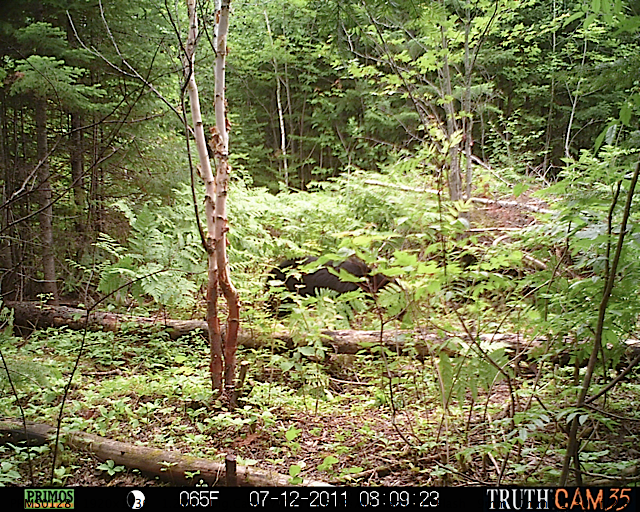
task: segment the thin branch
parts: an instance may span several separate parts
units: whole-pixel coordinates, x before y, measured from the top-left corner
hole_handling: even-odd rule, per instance
[[[640,162],[638,162],[630,182],[613,261],[610,267],[603,292],[598,312],[598,316],[592,351],[586,369],[577,404],[578,409],[583,407],[590,386],[598,355],[602,348],[602,339],[604,331],[604,324],[608,303],[613,289],[622,252],[623,244],[627,230],[627,225],[631,212],[632,203],[640,172]],[[578,465],[578,440],[577,435],[580,422],[574,417],[571,426],[568,443],[559,484],[562,486],[566,485],[570,469],[569,465],[572,459]]]

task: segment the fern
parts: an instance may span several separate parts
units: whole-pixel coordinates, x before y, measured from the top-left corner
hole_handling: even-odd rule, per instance
[[[102,267],[98,289],[101,293],[110,294],[115,292],[114,299],[120,303],[129,298],[141,304],[148,300],[161,305],[182,309],[193,308],[196,298],[196,293],[202,282],[205,270],[205,259],[193,217],[193,212],[188,202],[182,202],[172,207],[147,204],[136,212],[124,201],[119,201],[114,204],[127,218],[131,227],[131,233],[126,248],[107,235],[101,234],[96,246],[104,251],[111,262]]]

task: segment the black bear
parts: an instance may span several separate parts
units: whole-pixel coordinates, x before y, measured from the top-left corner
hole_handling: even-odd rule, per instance
[[[267,280],[269,286],[274,279],[283,283],[287,290],[297,293],[302,296],[314,295],[319,288],[334,290],[339,293],[344,293],[357,290],[359,288],[370,294],[375,293],[392,281],[382,274],[371,275],[371,269],[359,258],[351,257],[340,263],[329,261],[313,272],[306,273],[296,270],[317,260],[319,258],[310,256],[293,260],[285,260],[270,271]],[[353,275],[365,279],[359,283],[343,281],[336,275],[329,271],[329,267],[338,273],[343,269]]]

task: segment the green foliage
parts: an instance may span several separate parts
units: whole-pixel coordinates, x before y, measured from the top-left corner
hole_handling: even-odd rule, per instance
[[[510,484],[557,483],[557,454],[565,450],[568,421],[598,434],[581,440],[581,462],[588,471],[618,476],[631,465],[607,433],[627,427],[604,414],[574,406],[582,364],[591,356],[603,291],[621,228],[622,204],[638,154],[638,19],[628,1],[526,2],[363,3],[271,0],[260,5],[240,0],[233,8],[227,89],[232,129],[229,252],[232,277],[242,296],[244,325],[265,336],[285,326],[294,346],[274,341],[269,349],[244,350],[240,356],[252,362],[250,394],[234,412],[209,401],[207,347],[199,333],[181,340],[127,326],[119,333],[87,333],[85,353],[70,391],[71,413],[62,424],[125,440],[142,436],[151,444],[176,447],[215,457],[223,446],[259,443],[297,484],[304,469],[343,476],[369,470],[366,460],[391,459],[422,485],[458,483],[478,459],[484,461],[478,479],[490,482],[492,470]],[[180,121],[150,92],[149,83],[173,106],[180,104],[181,80],[174,29],[162,4],[113,1],[98,11],[88,4],[68,5],[77,37],[60,5],[46,1],[36,13],[28,2],[7,8],[1,33],[0,81],[2,152],[0,242],[2,295],[37,297],[41,291],[38,189],[41,183],[33,98],[46,99],[49,180],[53,188],[56,257],[69,299],[107,293],[119,305],[163,306],[190,313],[200,304],[206,261],[195,220]],[[12,338],[12,317],[4,307],[0,313],[0,347],[19,396],[12,396],[4,367],[0,372],[0,413],[16,417],[18,401],[30,420],[54,422],[60,397],[83,336],[64,329],[36,330],[28,340]],[[354,254],[395,282],[368,299],[360,291],[304,298],[282,291],[291,313],[281,320],[266,315],[265,274],[278,260],[311,254],[336,261]],[[473,167],[473,196],[510,193],[524,200],[548,180],[558,182],[541,195],[556,211],[508,238],[468,229],[483,226],[483,212],[464,202],[451,203],[423,189],[443,190],[453,156],[467,142],[489,168]],[[603,346],[594,382],[603,387],[626,361],[624,340],[637,335],[640,283],[638,213],[633,206],[603,327]],[[396,351],[372,341],[347,364],[333,364],[323,331],[358,327],[387,331],[398,326]],[[209,13],[203,11],[198,77],[206,122],[213,120]],[[544,338],[534,360],[516,360],[509,347],[478,336],[490,332],[518,332],[518,339]],[[0,484],[16,485],[30,451],[0,449]],[[610,391],[606,406],[623,415],[636,415],[638,387],[631,380]],[[73,479],[74,466],[66,462],[53,473],[57,485]],[[428,465],[446,435],[446,464],[435,470]],[[449,340],[442,350],[424,349],[425,333]],[[116,478],[122,469],[109,460],[98,468]],[[518,363],[538,371],[535,381],[520,375]],[[281,149],[281,121],[285,131],[287,179]],[[90,57],[77,38],[107,59]],[[368,458],[349,460],[364,445]],[[281,88],[282,122],[276,95]]]
[[[17,485],[22,478],[21,474],[17,471],[17,467],[14,463],[6,461],[2,461],[0,464],[0,486],[13,485]],[[4,450],[4,447],[1,449]]]
[[[0,394],[9,396],[12,391],[8,378],[9,376],[14,388],[19,391],[30,390],[34,388],[49,388],[51,377],[61,377],[57,372],[43,365],[37,358],[18,353],[15,348],[16,339],[12,336],[13,318],[13,312],[0,301],[0,350],[4,364],[0,364]]]
[[[94,102],[105,96],[105,92],[97,86],[85,86],[78,83],[79,78],[84,74],[84,70],[64,65],[64,61],[51,57],[33,55],[22,61],[17,61],[15,70],[21,78],[13,84],[11,91],[14,94],[32,93],[39,98],[54,98],[63,103],[67,108],[75,110],[89,110],[93,108]]]
[[[106,472],[109,476],[113,476],[120,472],[122,472],[126,470],[125,466],[119,465],[115,465],[114,461],[109,459],[104,462],[96,467],[96,469]]]
[[[52,372],[41,364],[32,360],[18,358],[12,359],[7,362],[7,368],[0,368],[0,387],[5,393],[10,392],[9,383],[7,377],[9,375],[14,386],[18,389],[35,386],[40,387],[47,387],[49,384],[49,380]]]
[[[27,57],[15,61],[14,66],[16,79],[11,88],[11,94],[21,94],[30,93],[42,99],[51,98],[68,109],[75,111],[88,111],[95,110],[106,93],[99,84],[85,85],[81,80],[89,73],[86,69],[67,64],[67,62],[86,64],[89,60],[88,52],[70,48],[63,31],[59,28],[44,22],[37,22],[16,31],[16,40],[23,48],[22,55]]]
[[[156,303],[173,307],[185,309],[193,307],[196,298],[195,293],[203,282],[203,275],[205,271],[202,246],[193,221],[193,213],[183,194],[181,203],[170,207],[162,207],[158,205],[152,210],[148,204],[135,213],[123,200],[114,205],[123,212],[130,224],[131,230],[127,248],[122,246],[106,234],[102,234],[97,245],[113,262],[102,267],[98,290],[107,294],[115,293],[115,299],[124,298],[127,292],[142,304],[146,295],[151,297]]]
[[[5,305],[3,300],[0,297],[0,341],[4,338],[12,335],[13,324],[14,316],[14,311],[10,309]]]
[[[22,47],[24,53],[36,55],[49,55],[61,57],[70,54],[70,49],[64,33],[62,29],[46,22],[39,21],[19,29],[15,33],[16,40]]]
[[[537,304],[547,323],[540,325],[542,329],[550,328],[557,334],[575,332],[578,342],[584,337],[589,338],[596,326],[597,316],[593,314],[601,299],[619,233],[619,224],[623,213],[621,201],[629,185],[629,169],[637,156],[634,152],[608,147],[597,156],[585,151],[577,161],[569,163],[563,175],[564,179],[546,192],[563,195],[565,207],[560,215],[539,231],[539,237],[529,239],[531,243],[546,246],[567,246],[567,257],[578,275],[569,276],[551,269],[541,272],[530,281],[539,288],[542,299]],[[640,269],[637,256],[638,239],[636,215],[633,211],[622,248],[616,283],[609,304],[609,314],[613,320],[606,323],[605,334],[608,343],[613,343],[616,352],[620,350],[620,344],[635,327],[638,307],[636,290],[640,283]],[[557,267],[564,263],[559,261]]]
[[[499,31],[491,36],[488,45],[495,49],[486,53],[487,65],[501,94],[501,99],[487,113],[486,118],[495,128],[486,141],[493,149],[483,148],[484,152],[500,159],[500,152],[512,162],[523,158],[531,169],[545,162],[561,167],[561,158],[569,153],[576,157],[581,149],[589,148],[619,109],[625,90],[632,86],[625,70],[636,60],[635,43],[617,30],[614,24],[601,17],[588,15],[589,8],[577,2],[571,2],[549,9],[548,3],[536,1],[521,4],[509,17],[498,22]]]
[[[502,371],[498,370],[507,368],[508,357],[504,347],[497,343],[484,343],[470,344],[458,339],[459,340],[449,340],[445,349],[455,351],[457,357],[452,358],[445,352],[441,352],[439,356],[439,373],[442,384],[442,406],[446,409],[454,399],[460,404],[464,403],[466,394],[470,393],[472,401],[477,400],[479,395],[482,391],[487,392],[493,387],[506,378],[511,377],[509,368]]]
[[[236,199],[230,206],[230,217],[234,219],[229,235],[230,243],[230,262],[233,268],[244,269],[251,268],[258,257],[266,260],[322,252],[336,246],[336,233],[354,226],[353,218],[348,206],[340,195],[284,192],[274,196],[263,189],[252,189],[245,187],[243,183],[238,183],[231,189]]]

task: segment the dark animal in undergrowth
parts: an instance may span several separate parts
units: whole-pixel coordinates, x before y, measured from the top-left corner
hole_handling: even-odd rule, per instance
[[[392,281],[382,274],[373,274],[370,268],[361,260],[355,257],[351,257],[339,263],[329,261],[316,270],[304,273],[301,268],[318,260],[318,258],[310,256],[294,260],[285,260],[269,272],[267,280],[268,287],[283,286],[289,291],[304,297],[314,295],[321,289],[333,290],[341,294],[354,291],[360,288],[369,295],[375,294],[382,288]],[[328,270],[330,269],[339,274],[341,269],[355,276],[363,279],[359,282],[354,282],[343,280],[337,275]]]

